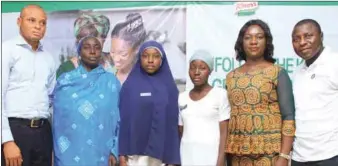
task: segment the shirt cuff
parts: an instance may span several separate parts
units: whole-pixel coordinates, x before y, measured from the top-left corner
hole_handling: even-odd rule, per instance
[[[14,141],[12,134],[10,129],[2,129],[2,144],[3,144],[10,141]]]

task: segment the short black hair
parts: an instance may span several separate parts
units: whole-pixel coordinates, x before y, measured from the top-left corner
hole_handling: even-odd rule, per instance
[[[253,25],[257,25],[257,26],[261,27],[264,32],[264,33],[266,40],[266,47],[264,53],[264,59],[269,62],[274,63],[276,62],[276,59],[273,58],[274,47],[273,43],[273,39],[269,26],[263,21],[259,19],[252,19],[254,20],[250,20],[244,24],[242,28],[241,28],[234,48],[236,52],[236,59],[239,61],[243,60],[246,61],[246,55],[243,47],[243,43],[244,35],[248,28]]]
[[[299,26],[306,24],[309,24],[307,23],[314,25],[317,29],[319,34],[322,34],[321,26],[320,25],[316,20],[312,19],[304,19],[296,23],[296,26],[295,24],[294,29]]]

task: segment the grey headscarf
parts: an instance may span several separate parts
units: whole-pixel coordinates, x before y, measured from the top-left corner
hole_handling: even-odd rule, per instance
[[[210,72],[212,72],[214,68],[214,58],[208,51],[204,50],[199,50],[195,51],[195,52],[190,59],[189,63],[190,63],[195,60],[200,60],[206,63],[208,66],[210,70]]]

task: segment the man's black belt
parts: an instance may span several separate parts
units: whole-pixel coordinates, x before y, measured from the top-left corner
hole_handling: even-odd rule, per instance
[[[12,118],[8,118],[9,122],[13,122],[20,123],[24,125],[26,125],[32,128],[37,128],[41,127],[48,122],[48,119],[30,119],[18,118],[14,118],[10,117]]]

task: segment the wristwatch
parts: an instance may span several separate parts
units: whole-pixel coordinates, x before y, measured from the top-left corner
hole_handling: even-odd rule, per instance
[[[291,159],[290,155],[285,154],[283,153],[279,153],[279,156],[288,160],[290,160]]]

